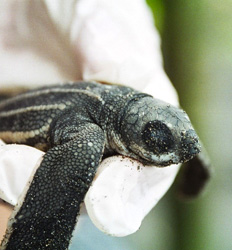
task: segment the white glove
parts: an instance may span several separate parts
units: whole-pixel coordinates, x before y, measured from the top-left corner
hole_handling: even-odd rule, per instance
[[[153,20],[144,0],[110,0],[48,1],[22,1],[0,2],[1,37],[0,44],[0,91],[15,86],[33,87],[54,83],[80,79],[122,84],[130,86],[178,106],[178,101],[176,93],[163,70],[158,33],[153,26]],[[135,232],[148,212],[155,206],[171,185],[180,166],[174,165],[165,168],[147,167],[131,159],[119,156],[115,156],[102,161],[95,179],[85,198],[85,203],[89,216],[98,228],[108,234],[119,236],[124,236]],[[38,166],[43,155],[42,151],[23,145],[1,145],[0,150],[0,197],[14,206],[27,183],[28,179]]]

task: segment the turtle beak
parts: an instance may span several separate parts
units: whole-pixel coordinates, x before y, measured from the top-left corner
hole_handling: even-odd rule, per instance
[[[180,154],[181,162],[185,162],[191,159],[199,153],[200,153],[201,149],[200,142],[199,144],[199,139],[195,131],[191,129],[186,132],[182,132],[181,143],[181,150]]]

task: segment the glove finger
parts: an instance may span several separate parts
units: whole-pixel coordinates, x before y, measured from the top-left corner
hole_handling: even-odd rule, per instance
[[[0,198],[6,201],[12,205],[16,205],[19,198],[22,193],[28,181],[36,168],[38,167],[44,153],[41,151],[31,147],[23,145],[14,145],[16,144],[4,145],[3,142],[0,146]]]
[[[108,234],[115,236],[125,236],[133,233],[138,230],[143,219],[164,195],[172,183],[179,169],[179,165],[173,165],[167,168],[161,168],[145,166],[138,162],[126,157],[118,156],[114,156],[104,160],[100,166],[96,177],[85,198],[85,203],[87,211],[92,221],[99,229]]]

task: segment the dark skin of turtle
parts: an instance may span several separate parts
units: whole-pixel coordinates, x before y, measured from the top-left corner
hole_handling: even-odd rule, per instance
[[[137,160],[146,165],[154,165],[158,167],[164,167],[189,161],[199,154],[201,148],[198,137],[195,132],[187,115],[183,110],[128,87],[101,84],[94,82],[78,82],[37,89],[0,102],[0,138],[9,143],[21,143],[29,145],[45,150],[46,153],[29,186],[24,198],[16,210],[10,221],[10,225],[0,248],[10,250],[24,250],[35,249],[39,250],[52,249],[63,250],[68,248],[84,197],[90,186],[100,163],[103,157],[118,154],[124,155]],[[202,180],[200,185],[195,184],[195,196],[206,182]],[[204,173],[208,173],[208,169],[200,166]],[[188,173],[185,177],[187,183],[190,178]],[[190,176],[195,175],[194,169]],[[187,184],[183,184],[184,190]]]

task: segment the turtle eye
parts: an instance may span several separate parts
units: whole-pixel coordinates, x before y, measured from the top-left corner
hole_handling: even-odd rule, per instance
[[[165,124],[160,121],[149,121],[145,126],[142,132],[142,136],[143,140],[150,150],[154,152],[159,154],[164,153],[166,153],[170,151],[174,148],[174,138],[170,130]]]

